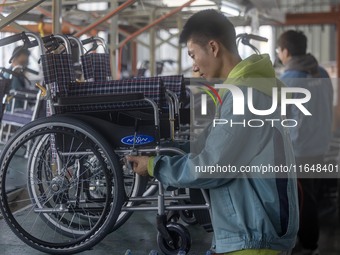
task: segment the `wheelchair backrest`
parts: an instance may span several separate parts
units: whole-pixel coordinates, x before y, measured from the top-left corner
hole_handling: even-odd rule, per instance
[[[47,84],[53,84],[51,88],[53,95],[57,95],[59,93],[62,95],[67,93],[69,83],[73,83],[76,81],[74,68],[71,54],[54,54],[50,53],[41,56],[42,65],[43,69],[44,83]]]
[[[159,76],[163,81],[165,88],[175,93],[177,96],[180,102],[182,102],[184,101],[186,96],[185,81],[183,75],[173,75],[169,76]]]
[[[112,79],[112,76],[110,66],[110,55],[107,53],[93,53],[81,56],[81,59],[82,67],[84,78],[86,81],[94,81],[98,82],[107,81]]]

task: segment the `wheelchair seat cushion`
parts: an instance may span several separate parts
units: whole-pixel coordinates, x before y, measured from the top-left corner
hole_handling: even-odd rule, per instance
[[[153,78],[142,78],[134,79],[116,80],[101,82],[86,82],[72,83],[68,85],[67,93],[59,96],[95,96],[111,94],[123,94],[121,95],[132,93],[143,93],[145,97],[153,100],[159,107],[165,104],[165,89],[162,80],[157,77]],[[103,104],[84,106],[75,106],[57,107],[56,111],[57,113],[74,112],[99,111],[119,110],[128,109],[137,109],[142,107],[149,108],[152,106],[147,102],[143,101],[126,101],[126,102],[107,104]]]

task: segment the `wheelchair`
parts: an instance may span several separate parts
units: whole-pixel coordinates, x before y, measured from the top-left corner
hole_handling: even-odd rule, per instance
[[[43,38],[31,33],[23,33],[0,40],[0,47],[22,39],[27,46],[38,44],[42,53],[41,59],[45,83],[40,96],[46,101],[50,116],[36,120],[24,126],[12,137],[3,150],[0,159],[0,210],[5,220],[13,232],[24,242],[35,249],[52,254],[72,254],[90,249],[97,244],[108,234],[119,228],[134,211],[157,211],[157,240],[160,250],[165,254],[176,254],[180,251],[189,252],[191,244],[190,233],[184,226],[176,222],[176,217],[169,212],[180,211],[183,218],[189,223],[196,223],[191,211],[210,210],[209,196],[206,191],[202,190],[204,202],[200,204],[190,204],[190,196],[186,190],[176,190],[165,192],[163,185],[155,180],[135,175],[129,163],[125,160],[125,155],[183,155],[185,152],[177,147],[168,145],[168,141],[183,142],[179,136],[186,133],[180,125],[180,98],[185,90],[183,77],[158,77],[118,80],[111,80],[108,71],[103,71],[99,77],[94,76],[99,72],[84,72],[96,70],[97,54],[85,54],[82,49],[84,43],[104,43],[96,37],[82,43],[77,38],[58,35]],[[91,68],[83,68],[85,81],[76,81],[71,52],[75,44],[78,48],[79,59],[89,61]],[[10,201],[6,192],[6,187],[16,181],[25,184],[20,187],[26,191],[14,201]],[[144,202],[153,202],[157,205],[146,206]],[[28,155],[28,160],[23,159],[22,155]],[[105,54],[99,58],[108,58]]]

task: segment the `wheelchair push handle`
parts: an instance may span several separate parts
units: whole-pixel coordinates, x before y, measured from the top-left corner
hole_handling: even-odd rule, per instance
[[[76,37],[70,35],[68,36],[67,37],[67,38],[69,41],[72,48],[76,48],[77,46],[78,50],[79,57],[80,59],[80,56],[84,55],[84,51],[82,42]]]
[[[85,45],[91,43],[95,41],[94,38],[95,37],[92,37],[82,40],[81,41],[82,44]]]
[[[85,53],[87,54],[97,49],[99,45],[98,46],[98,42],[103,46],[104,50],[104,52],[108,54],[109,52],[109,48],[108,50],[107,44],[106,44],[104,39],[100,37],[92,37],[85,39],[80,42],[84,45],[86,45],[92,43],[92,47]]]
[[[42,37],[42,42],[43,42],[45,49],[46,47],[46,52],[49,53],[57,49],[60,45],[60,44],[56,38],[55,38],[53,34],[51,35],[47,35],[49,36]]]
[[[19,46],[18,50],[14,52],[12,56],[9,60],[9,63],[12,63],[13,58],[16,57],[17,53],[22,49],[26,49],[32,48],[38,46],[40,47],[42,54],[44,53],[44,49],[43,44],[39,36],[33,33],[29,32],[21,32],[23,33],[13,35],[2,39],[0,41],[0,47],[3,46],[22,40],[25,43],[21,46]],[[30,37],[34,38],[35,39],[31,41],[29,38]]]
[[[29,44],[28,48],[33,48],[39,45],[38,41],[36,39],[32,41],[30,41],[30,46]]]
[[[107,53],[109,53],[109,49],[108,46],[103,38],[99,37],[94,37],[95,39],[96,40],[100,42],[104,49],[105,53],[109,54]]]
[[[56,46],[58,43],[56,39],[53,34],[46,36],[41,38],[46,48],[55,47],[56,47]]]
[[[238,38],[244,38],[248,40],[252,39],[253,40],[265,42],[268,42],[268,39],[264,37],[257,35],[253,34],[241,33],[243,34],[239,34],[235,37]]]
[[[3,46],[5,46],[21,40],[23,40],[25,42],[29,42],[29,40],[25,32],[21,32],[23,33],[12,35],[13,36],[9,36],[0,40],[0,47]]]
[[[236,36],[237,44],[238,47],[240,41],[241,43],[242,41],[242,45],[243,44],[250,47],[256,54],[260,54],[260,52],[257,47],[250,43],[250,40],[252,40],[264,42],[268,42],[268,39],[264,37],[252,34],[242,33],[243,34],[239,34]]]
[[[44,44],[47,44],[55,40],[55,38],[53,34],[50,35],[42,37],[42,42],[43,40]]]
[[[66,53],[70,54],[71,52],[71,45],[69,40],[66,36],[57,34],[58,35],[52,35],[46,36],[42,38],[42,40],[46,48],[49,49],[48,52],[55,50],[61,45],[64,45],[66,52]]]

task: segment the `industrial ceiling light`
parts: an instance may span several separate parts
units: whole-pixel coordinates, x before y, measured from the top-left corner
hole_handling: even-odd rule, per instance
[[[108,9],[108,3],[106,2],[98,2],[94,3],[81,3],[77,4],[77,6],[78,10],[87,11],[103,11]]]
[[[163,4],[169,7],[177,7],[182,5],[186,3],[189,0],[175,0],[177,1],[171,0],[163,0]],[[214,1],[206,0],[197,0],[190,5],[192,6],[202,6],[202,7],[206,5],[210,6],[215,4]]]
[[[238,5],[234,4],[229,1],[221,1],[220,10],[220,11],[228,16],[240,16],[242,11]]]

